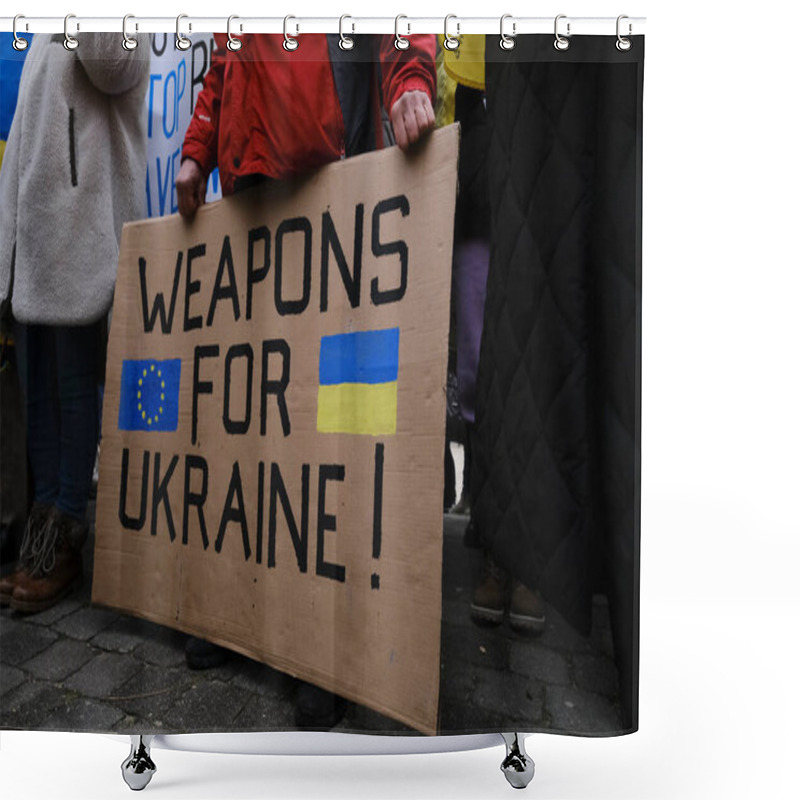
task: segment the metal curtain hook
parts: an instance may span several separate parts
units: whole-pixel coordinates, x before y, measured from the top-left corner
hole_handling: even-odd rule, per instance
[[[285,50],[290,51],[296,50],[299,44],[297,39],[292,37],[288,33],[288,24],[289,20],[294,20],[297,18],[291,15],[287,15],[284,19],[284,39],[283,46]],[[296,26],[296,32],[299,32],[299,23]]]
[[[570,46],[569,36],[571,35],[571,24],[567,22],[567,36],[565,37],[559,33],[559,21],[568,17],[564,14],[560,14],[555,17],[554,30],[555,37],[554,46],[558,51],[566,51]]]
[[[13,41],[12,45],[16,51],[23,51],[29,46],[29,40],[19,37],[17,31],[17,22],[21,19],[25,19],[24,15],[19,14],[14,16],[12,25]],[[26,32],[28,27],[26,22]]]
[[[228,40],[226,45],[228,50],[232,52],[236,52],[242,48],[242,41],[232,35],[232,21],[240,18],[235,15],[228,16],[227,27],[227,32]],[[242,31],[242,27],[240,24],[240,32]]]
[[[343,28],[344,20],[348,19],[352,19],[351,15],[345,14],[340,17],[339,24],[339,48],[346,51],[352,50],[355,45],[355,41],[352,37],[344,35]],[[355,24],[351,23],[351,32],[355,33]]]
[[[624,52],[630,50],[632,43],[630,39],[622,36],[621,33],[621,21],[630,18],[626,15],[621,15],[617,18],[616,31],[617,38],[616,47],[619,51]],[[632,35],[632,24],[628,23],[628,34]]]
[[[181,33],[180,28],[181,20],[188,18],[188,14],[179,14],[176,20],[176,39],[175,44],[176,48],[182,51],[188,50],[191,45],[191,41]],[[191,23],[189,23],[189,30],[191,33]]]
[[[123,18],[122,29],[123,37],[122,46],[125,50],[130,51],[134,50],[138,45],[138,41],[134,38],[129,36],[127,32],[127,23],[129,19],[133,19],[135,15],[127,14]],[[138,22],[134,27],[138,32]]]
[[[78,47],[79,43],[77,39],[70,35],[68,28],[69,20],[75,18],[76,14],[66,14],[64,21],[64,38],[63,47],[69,51],[73,51]],[[76,30],[79,30],[79,24],[76,22]]]
[[[400,14],[395,19],[395,40],[394,45],[397,50],[405,50],[409,48],[410,44],[408,39],[400,35],[399,30],[399,24],[401,19],[407,19],[409,18],[405,15]],[[407,23],[407,34],[410,34],[410,23]]]
[[[448,50],[453,51],[458,49],[460,43],[457,37],[460,33],[460,21],[457,20],[456,25],[456,37],[450,36],[448,32],[448,24],[450,19],[457,19],[457,15],[453,14],[449,14],[445,17],[444,24],[444,40],[443,45]]]
[[[512,21],[512,32],[511,37],[504,32],[504,26],[505,20],[513,18],[511,14],[504,14],[500,20],[500,40],[499,44],[500,48],[507,51],[514,49],[516,43],[515,39],[516,33],[516,23]]]

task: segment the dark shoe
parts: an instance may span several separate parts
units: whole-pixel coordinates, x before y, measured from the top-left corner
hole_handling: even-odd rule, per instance
[[[10,604],[15,611],[28,614],[41,612],[56,604],[80,583],[82,570],[81,547],[88,533],[88,527],[85,522],[56,510],[49,517],[39,537],[33,541],[23,573],[18,580]]]
[[[472,618],[475,622],[494,625],[500,624],[503,620],[505,609],[505,602],[507,582],[507,576],[493,561],[488,555],[484,555],[482,579],[474,591],[470,608]]]
[[[33,552],[41,546],[45,527],[52,512],[51,506],[38,503],[34,503],[29,514],[19,551],[17,567],[11,574],[4,577],[0,580],[0,606],[10,606],[15,588],[27,572],[33,560]]]
[[[347,701],[343,698],[309,683],[299,682],[296,692],[295,701],[295,727],[305,729],[331,729],[341,720],[345,713],[347,706]]]
[[[185,647],[185,653],[187,668],[194,670],[204,670],[219,667],[226,663],[233,656],[232,651],[208,641],[195,637],[189,637]]]
[[[531,590],[520,582],[515,581],[511,596],[509,614],[509,623],[512,629],[519,633],[526,634],[538,634],[544,632],[546,619],[545,614],[545,604],[538,590]]]

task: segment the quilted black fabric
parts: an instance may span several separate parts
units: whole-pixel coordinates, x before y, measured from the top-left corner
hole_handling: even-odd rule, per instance
[[[516,49],[504,54],[493,37],[487,37],[487,100],[491,132],[488,162],[492,249],[479,373],[473,469],[473,531],[501,567],[542,593],[583,635],[590,632],[592,595],[600,591],[609,597],[623,705],[630,728],[635,728],[638,673],[638,599],[641,275],[641,136],[643,39],[637,38],[629,53],[619,53],[612,37],[575,37],[567,53],[555,51],[552,36],[519,37]]]

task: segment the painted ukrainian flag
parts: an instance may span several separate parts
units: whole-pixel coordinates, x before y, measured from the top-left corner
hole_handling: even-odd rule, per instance
[[[324,433],[346,433],[372,435],[392,435],[396,432],[397,412],[397,389],[399,350],[399,328],[349,333],[322,337],[320,348],[317,430]]]
[[[178,424],[178,417],[181,359],[158,360],[147,359],[143,360],[123,360],[122,369],[118,426],[120,430],[135,431],[176,431]]]

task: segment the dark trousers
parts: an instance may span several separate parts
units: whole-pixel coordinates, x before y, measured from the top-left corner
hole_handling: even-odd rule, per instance
[[[83,519],[87,507],[98,438],[97,366],[101,327],[99,322],[85,326],[17,325],[17,339],[27,412],[28,451],[34,485],[34,500],[50,505],[76,518]]]

